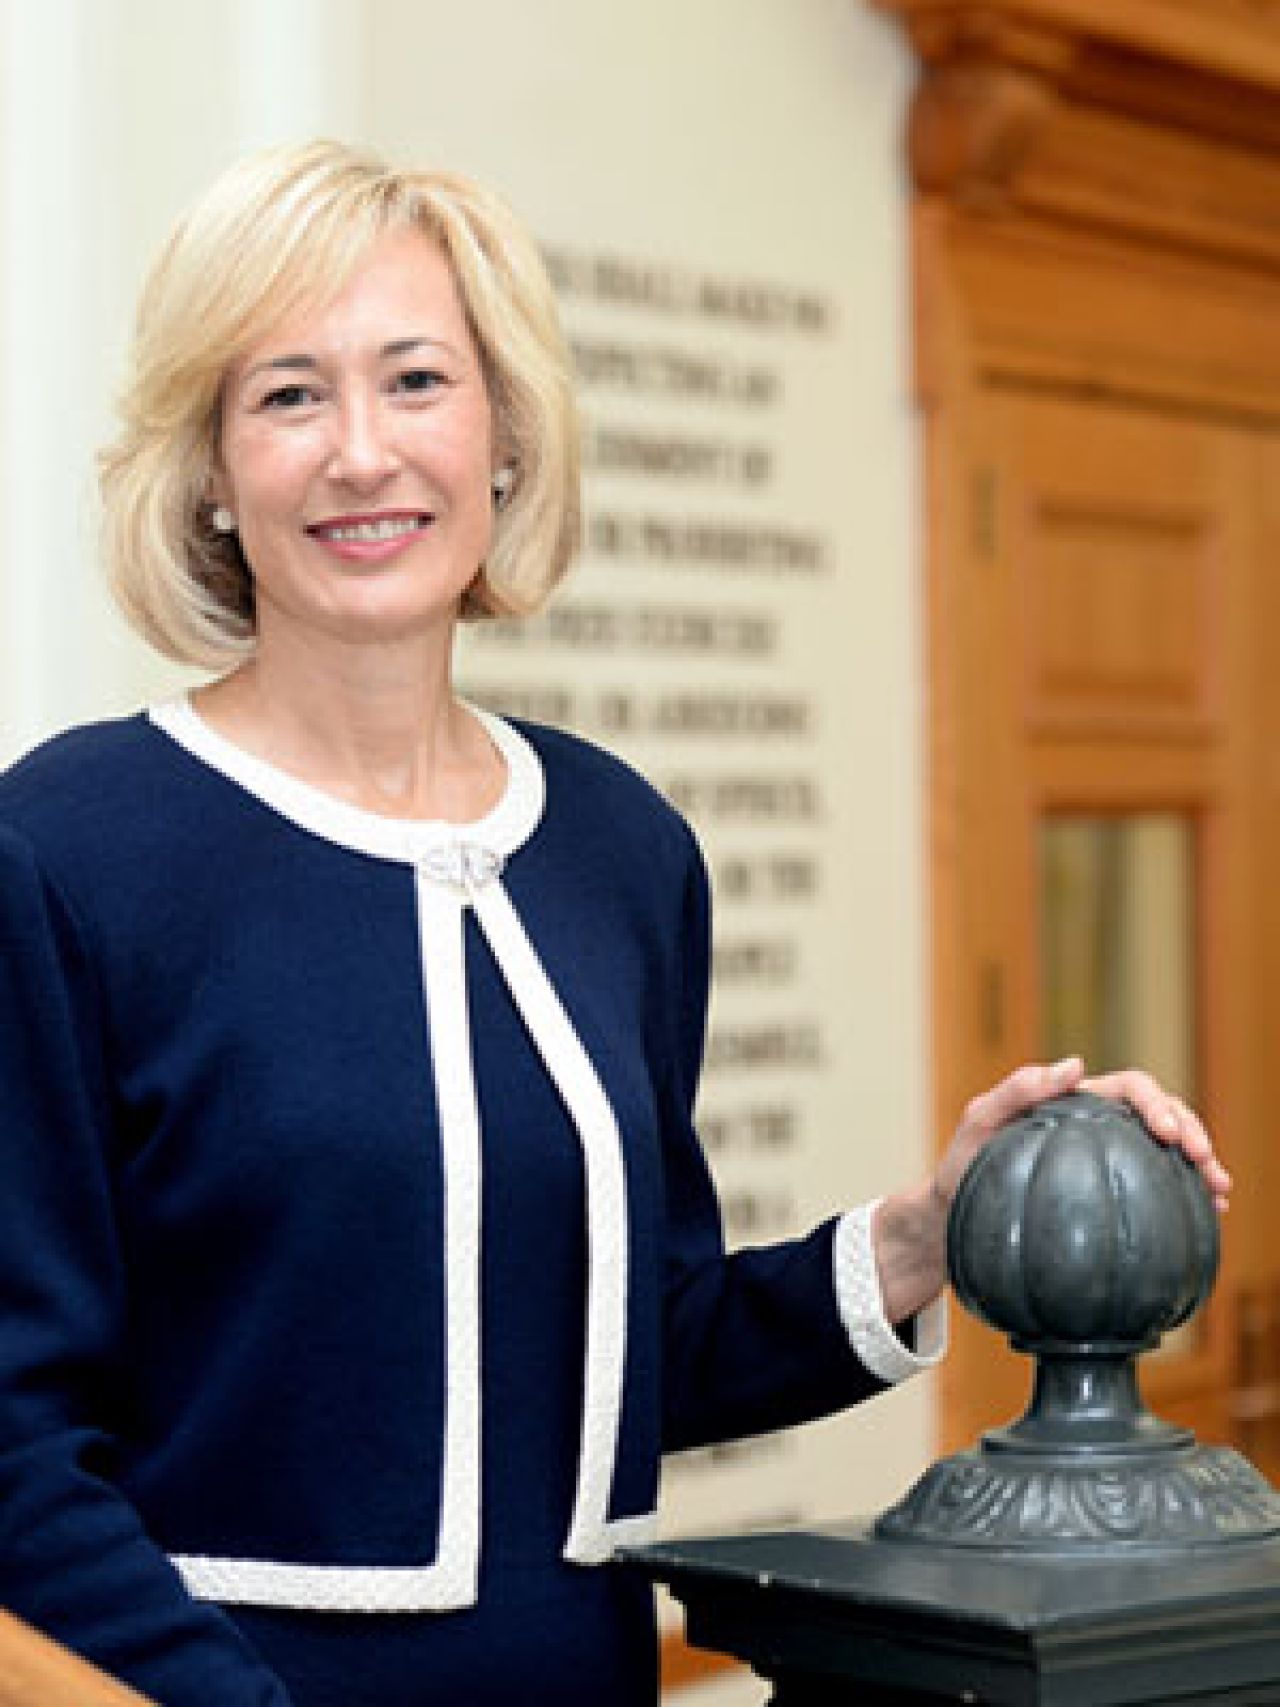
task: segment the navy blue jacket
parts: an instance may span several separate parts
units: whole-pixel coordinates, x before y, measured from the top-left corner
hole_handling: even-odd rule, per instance
[[[852,1353],[832,1289],[832,1223],[807,1238],[726,1256],[709,1175],[691,1123],[709,984],[705,871],[686,825],[649,786],[616,760],[565,734],[489,722],[513,777],[505,802],[476,827],[410,826],[356,812],[243,757],[181,706],[163,724],[138,716],[60,736],[0,777],[0,1601],[168,1707],[403,1707],[444,1702],[652,1700],[652,1620],[643,1596],[619,1574],[587,1568],[643,1529],[656,1498],[659,1454],[825,1415],[882,1385]]]

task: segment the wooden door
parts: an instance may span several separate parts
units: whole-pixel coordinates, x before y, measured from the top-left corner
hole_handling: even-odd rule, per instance
[[[1248,1175],[1265,1130],[1266,1044],[1259,1031],[1272,969],[1264,955],[1262,781],[1277,765],[1262,749],[1260,712],[1268,690],[1270,593],[1263,550],[1263,464],[1276,448],[1257,428],[1113,401],[1073,398],[1007,383],[983,385],[971,402],[965,459],[954,475],[968,502],[967,549],[954,554],[934,653],[949,678],[952,714],[935,812],[936,869],[945,867],[952,919],[948,989],[955,1011],[937,1010],[948,1077],[956,1086],[983,1087],[1020,1060],[1092,1048],[1097,1068],[1120,1064],[1107,1054],[1133,1047],[1209,1113],[1229,1162]],[[1149,1366],[1149,1402],[1213,1439],[1231,1435],[1228,1365],[1238,1246],[1228,1239],[1223,1281],[1202,1320]],[[1018,1414],[1027,1397],[1028,1369],[986,1330],[961,1320],[943,1381],[944,1446],[969,1444],[983,1426]],[[1096,976],[1098,955],[1123,938],[1131,965]],[[1076,999],[1079,984],[1114,992],[1100,1020]],[[1067,1000],[1046,974],[1065,962]],[[1117,896],[1133,916],[1115,917]]]

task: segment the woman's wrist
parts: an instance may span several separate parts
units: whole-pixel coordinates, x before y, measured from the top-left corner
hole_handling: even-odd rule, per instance
[[[853,1351],[868,1371],[887,1384],[895,1384],[935,1366],[946,1353],[948,1334],[946,1299],[941,1296],[894,1327],[886,1313],[872,1236],[872,1223],[880,1202],[876,1200],[846,1212],[836,1224],[833,1248],[835,1290],[839,1311]]]
[[[877,1206],[872,1221],[872,1240],[886,1317],[894,1324],[906,1321],[939,1296],[946,1284],[946,1229],[949,1206],[932,1178],[916,1187],[886,1196]]]

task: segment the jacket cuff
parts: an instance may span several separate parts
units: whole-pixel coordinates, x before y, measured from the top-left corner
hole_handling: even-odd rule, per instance
[[[837,1223],[833,1245],[834,1280],[838,1309],[854,1353],[872,1374],[887,1384],[895,1384],[936,1365],[946,1353],[948,1338],[948,1312],[945,1292],[910,1319],[912,1347],[905,1343],[886,1319],[870,1229],[879,1199],[845,1213]]]

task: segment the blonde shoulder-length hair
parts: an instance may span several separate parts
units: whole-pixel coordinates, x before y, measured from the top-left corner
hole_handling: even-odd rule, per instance
[[[546,271],[533,241],[499,197],[459,175],[393,169],[371,153],[335,142],[317,142],[258,154],[236,164],[216,181],[171,235],[142,290],[128,376],[120,404],[121,432],[99,457],[106,567],[116,597],[133,625],[166,656],[213,670],[225,669],[251,655],[256,642],[253,585],[237,539],[212,527],[210,493],[218,452],[222,384],[231,365],[291,309],[336,295],[380,235],[404,227],[420,229],[447,257],[482,361],[493,410],[495,449],[513,481],[496,512],[493,544],[462,604],[464,616],[521,615],[537,610],[566,571],[578,543],[580,517],[578,424],[569,358]]]

